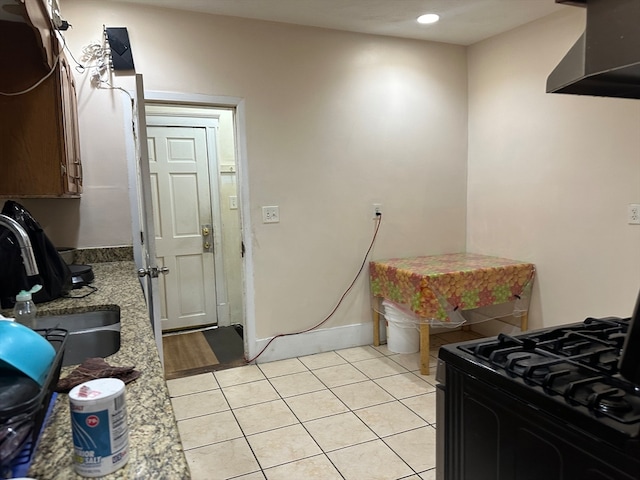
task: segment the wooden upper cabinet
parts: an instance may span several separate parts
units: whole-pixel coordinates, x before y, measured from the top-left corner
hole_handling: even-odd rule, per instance
[[[77,105],[75,84],[71,68],[53,32],[53,27],[41,0],[26,0],[27,6],[21,0],[15,0],[15,5],[11,4],[13,16],[6,15],[0,16],[0,61],[4,66],[0,81],[0,93],[28,92],[12,96],[0,95],[0,197],[16,198],[37,197],[79,197],[82,191],[82,169],[79,150]]]

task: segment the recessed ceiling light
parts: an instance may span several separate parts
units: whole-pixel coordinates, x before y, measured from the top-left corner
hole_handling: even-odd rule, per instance
[[[440,17],[436,14],[426,14],[419,16],[417,20],[419,24],[430,24],[438,22]]]

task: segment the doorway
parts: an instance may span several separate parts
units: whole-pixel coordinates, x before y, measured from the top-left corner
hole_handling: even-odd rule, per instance
[[[157,261],[160,267],[169,267],[169,275],[160,278],[160,303],[162,332],[172,332],[244,324],[242,277],[242,237],[237,182],[236,148],[234,130],[234,109],[165,104],[157,102],[146,102],[147,133]]]
[[[250,240],[251,224],[247,147],[246,142],[246,104],[243,98],[237,97],[179,93],[144,90],[141,74],[136,74],[136,95],[138,107],[132,110],[128,97],[122,96],[122,108],[125,113],[125,134],[129,147],[127,151],[129,167],[130,203],[132,211],[134,258],[139,273],[148,271],[156,274],[144,276],[141,284],[147,297],[150,319],[160,354],[162,359],[164,338],[171,332],[163,334],[159,317],[160,307],[158,299],[159,269],[153,263],[155,255],[151,257],[147,255],[156,242],[147,242],[148,232],[153,232],[153,222],[145,221],[153,218],[148,170],[146,127],[140,128],[144,133],[136,134],[136,125],[146,125],[146,107],[171,110],[157,113],[181,117],[178,108],[202,109],[207,113],[203,116],[218,116],[220,134],[217,141],[219,168],[215,175],[218,179],[220,211],[223,225],[221,242],[224,253],[222,262],[226,278],[226,307],[223,298],[217,290],[218,325],[224,326],[220,309],[229,309],[228,321],[233,323],[231,328],[240,327],[244,353],[249,359],[257,353],[255,318],[255,290],[253,276],[253,243],[242,237],[247,234]],[[228,266],[226,262],[237,263],[240,267]],[[228,135],[223,133],[223,128],[232,133]]]

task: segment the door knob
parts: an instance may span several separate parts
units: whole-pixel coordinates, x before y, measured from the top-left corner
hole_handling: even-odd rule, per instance
[[[166,275],[170,271],[168,267],[159,267],[161,268],[153,267],[145,268],[138,269],[137,273],[140,278],[148,275],[153,278],[157,278],[161,274]]]
[[[206,227],[206,226],[202,228],[202,235],[204,236],[208,236],[210,235],[210,231],[208,227]]]

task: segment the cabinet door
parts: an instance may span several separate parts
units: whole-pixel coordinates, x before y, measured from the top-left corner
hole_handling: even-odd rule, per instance
[[[63,186],[66,194],[78,194],[82,193],[82,168],[80,158],[80,154],[78,130],[77,105],[75,85],[72,72],[66,59],[62,56],[60,62],[61,111],[62,117],[64,142],[63,177]]]
[[[59,196],[63,193],[60,169],[60,154],[62,141],[58,102],[56,94],[59,90],[56,71],[49,78],[33,90],[21,95],[0,98],[0,147],[1,157],[0,166],[0,194],[4,196],[18,197],[25,196]]]
[[[54,73],[36,88],[22,95],[0,98],[0,197],[18,198],[37,197],[79,197],[82,190],[80,157],[79,153],[76,98],[71,72],[65,58],[61,56]]]

